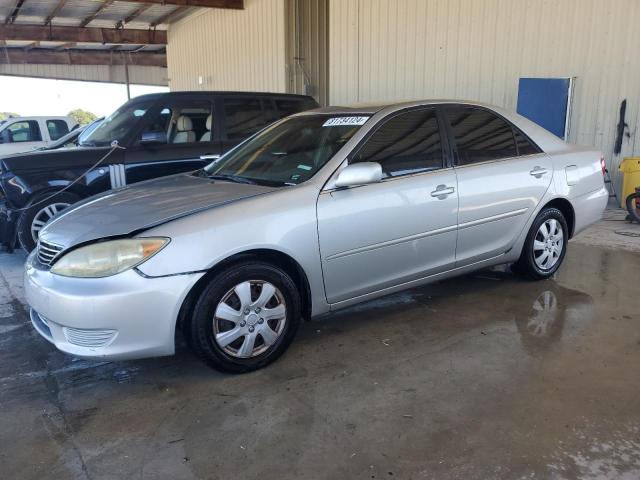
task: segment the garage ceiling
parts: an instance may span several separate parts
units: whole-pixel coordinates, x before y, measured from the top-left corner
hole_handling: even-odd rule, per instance
[[[183,17],[199,8],[213,8],[244,9],[244,0],[160,0],[130,1],[100,0],[0,0],[0,64],[134,65],[158,66],[166,67],[166,25]]]

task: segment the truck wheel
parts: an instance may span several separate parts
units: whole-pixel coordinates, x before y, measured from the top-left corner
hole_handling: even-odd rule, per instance
[[[190,344],[199,357],[212,367],[223,372],[242,373],[259,369],[273,362],[286,350],[293,339],[301,320],[301,298],[295,283],[285,271],[273,265],[258,261],[248,261],[228,267],[212,278],[196,303],[190,327]]]
[[[79,201],[81,198],[73,193],[63,192],[51,198],[43,203],[37,203],[52,195],[52,191],[36,196],[31,202],[34,206],[22,212],[18,219],[17,228],[17,235],[20,246],[28,252],[32,251],[36,245],[39,233],[43,226],[52,218],[71,205]]]
[[[513,271],[534,280],[539,280],[549,278],[558,270],[565,256],[568,242],[568,229],[565,217],[560,210],[553,208],[545,208],[538,215],[531,226],[527,236],[519,259],[513,266]]]

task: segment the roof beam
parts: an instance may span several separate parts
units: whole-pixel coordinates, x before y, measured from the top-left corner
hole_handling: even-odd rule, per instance
[[[122,24],[126,24],[132,21],[143,13],[152,6],[154,5],[150,3],[145,3],[147,4],[142,4],[126,17],[122,20]]]
[[[0,56],[0,64],[53,64],[76,65],[131,65],[167,67],[166,54],[162,53],[140,52],[135,53],[88,50],[75,50],[57,51],[49,49],[32,49],[27,51],[15,48],[5,48]]]
[[[104,0],[99,6],[92,14],[84,18],[81,22],[79,26],[84,27],[92,21],[98,16],[105,10],[112,5],[115,0]]]
[[[45,41],[98,43],[129,44],[149,44],[166,45],[167,41],[166,31],[154,30],[97,28],[58,26],[14,25],[0,25],[0,40]]]
[[[19,14],[22,7],[25,1],[26,0],[17,0],[17,2],[12,12],[7,16],[5,20],[5,24],[13,24],[15,20]]]
[[[68,0],[59,0],[59,1],[55,7],[51,12],[46,18],[44,22],[45,26],[51,23],[52,20],[59,14],[62,9],[66,4]]]
[[[166,23],[189,8],[190,7],[180,6],[170,12],[153,21],[149,26],[151,27],[155,27],[162,24]]]
[[[172,5],[190,7],[219,8],[232,9],[244,9],[244,0],[140,0],[141,2],[164,5]]]

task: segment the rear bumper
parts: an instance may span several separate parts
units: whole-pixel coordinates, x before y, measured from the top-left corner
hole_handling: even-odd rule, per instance
[[[575,213],[575,223],[573,235],[576,235],[589,226],[601,220],[604,211],[607,205],[609,196],[607,188],[603,186],[601,189],[589,193],[572,199],[571,200]]]

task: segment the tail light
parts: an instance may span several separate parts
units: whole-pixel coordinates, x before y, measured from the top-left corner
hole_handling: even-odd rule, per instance
[[[601,156],[600,161],[600,163],[602,171],[603,176],[605,175],[607,171],[606,164],[604,156]]]

